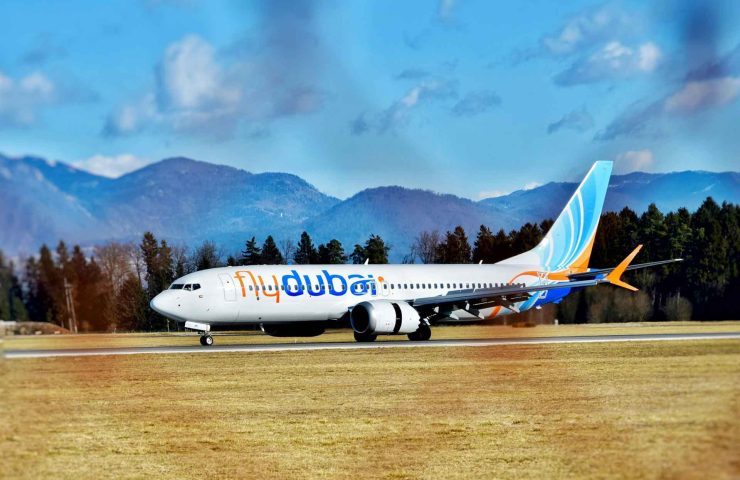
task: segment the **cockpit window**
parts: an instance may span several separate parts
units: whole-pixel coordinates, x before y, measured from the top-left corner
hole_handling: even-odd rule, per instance
[[[191,289],[191,284],[187,284],[182,288],[185,290],[190,291]]]
[[[192,291],[197,290],[201,288],[200,284],[192,284]]]
[[[173,283],[170,287],[170,289],[177,290],[181,289],[183,288],[183,284],[179,283]]]

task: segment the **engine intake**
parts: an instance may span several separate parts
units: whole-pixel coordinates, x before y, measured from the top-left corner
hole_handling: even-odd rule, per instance
[[[419,313],[406,302],[394,302],[387,300],[372,300],[374,301],[361,302],[352,309],[350,317],[351,325],[354,331],[360,334],[368,334],[372,335],[383,334],[407,334],[415,332],[419,329],[421,322]]]

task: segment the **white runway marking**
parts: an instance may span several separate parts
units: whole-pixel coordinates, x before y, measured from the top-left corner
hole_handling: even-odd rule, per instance
[[[114,355],[159,354],[251,352],[272,352],[314,350],[338,350],[398,348],[467,347],[481,347],[511,345],[532,344],[602,343],[607,342],[666,341],[733,339],[740,340],[740,332],[721,333],[655,334],[582,336],[514,338],[455,340],[433,340],[425,342],[397,341],[380,341],[372,343],[337,342],[311,343],[228,345],[216,345],[205,347],[199,345],[168,347],[95,348],[88,349],[26,350],[12,350],[3,352],[6,359],[12,359],[83,356]],[[194,344],[199,340],[193,336]],[[214,338],[218,342],[218,335]]]

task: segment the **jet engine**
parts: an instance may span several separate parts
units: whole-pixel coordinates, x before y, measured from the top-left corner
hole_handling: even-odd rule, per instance
[[[351,311],[350,319],[352,328],[359,335],[374,336],[380,334],[412,334],[420,329],[422,323],[418,312],[406,302],[395,302],[388,300],[375,300],[358,303]]]

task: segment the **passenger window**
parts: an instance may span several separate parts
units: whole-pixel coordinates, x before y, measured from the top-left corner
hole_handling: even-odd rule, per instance
[[[250,285],[249,287],[249,291],[253,291],[253,286]]]

